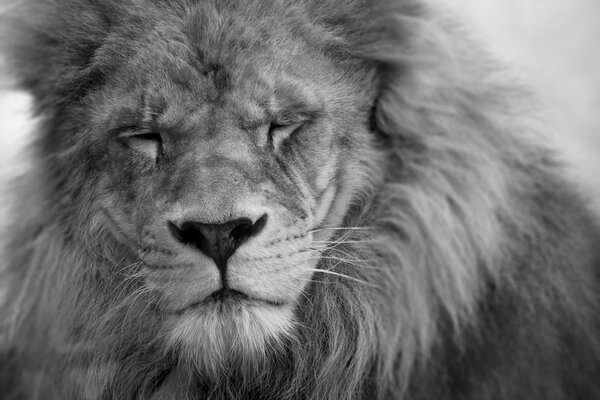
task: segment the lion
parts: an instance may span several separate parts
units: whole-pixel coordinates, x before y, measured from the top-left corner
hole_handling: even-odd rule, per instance
[[[261,399],[547,400],[600,398],[600,228],[577,187],[565,177],[563,164],[538,134],[533,97],[476,44],[455,18],[420,0],[25,0],[2,16],[3,40],[18,86],[32,94],[39,122],[32,150],[32,166],[14,186],[14,204],[1,280],[6,294],[0,313],[0,392],[5,399]]]

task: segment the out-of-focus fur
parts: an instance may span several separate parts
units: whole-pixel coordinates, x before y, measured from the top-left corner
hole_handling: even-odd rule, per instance
[[[133,1],[33,0],[5,15],[6,37],[18,83],[33,94],[41,122],[34,153],[35,167],[18,185],[2,283],[8,295],[2,310],[0,392],[5,399],[247,398],[252,399],[600,399],[600,234],[583,202],[564,178],[561,168],[533,131],[527,94],[509,82],[502,71],[453,23],[414,0],[342,1]],[[148,294],[121,270],[130,256],[110,234],[106,219],[94,209],[104,178],[89,164],[96,148],[83,138],[94,96],[101,96],[105,77],[119,73],[119,66],[134,52],[129,39],[145,35],[149,24],[162,33],[197,12],[197,29],[213,29],[228,14],[243,27],[256,26],[270,46],[290,46],[290,40],[310,49],[316,66],[329,62],[338,74],[325,83],[364,92],[363,101],[347,113],[370,110],[356,130],[370,130],[371,139],[351,148],[356,164],[340,177],[357,181],[347,200],[338,232],[320,253],[319,269],[294,310],[295,322],[283,339],[261,348],[267,353],[203,374],[202,354],[182,356],[177,347],[168,347]],[[155,46],[165,54],[187,51],[186,46],[165,34]]]

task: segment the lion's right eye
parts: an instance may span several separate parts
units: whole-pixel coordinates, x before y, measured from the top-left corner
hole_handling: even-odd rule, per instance
[[[143,133],[141,134],[128,135],[122,138],[125,145],[133,150],[145,155],[157,161],[163,150],[163,140],[161,135],[156,133]]]

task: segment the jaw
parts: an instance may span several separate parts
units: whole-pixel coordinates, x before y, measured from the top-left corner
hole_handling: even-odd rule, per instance
[[[188,309],[180,315],[174,316],[170,324],[167,341],[169,348],[176,351],[183,361],[192,362],[201,374],[205,374],[209,377],[218,378],[224,370],[236,369],[237,367],[258,369],[267,355],[281,350],[284,341],[293,337],[295,323],[292,306],[286,305],[275,305],[256,301],[227,301],[223,302],[213,302]]]

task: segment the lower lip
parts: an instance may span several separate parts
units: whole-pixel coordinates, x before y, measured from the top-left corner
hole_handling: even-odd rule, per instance
[[[280,307],[284,304],[261,299],[256,299],[247,297],[243,298],[239,297],[226,297],[215,299],[210,298],[197,302],[193,303],[177,311],[174,313],[180,315],[186,312],[196,310],[200,310],[208,308],[215,308],[220,311],[225,311],[234,309],[237,307],[248,307],[259,306]]]

